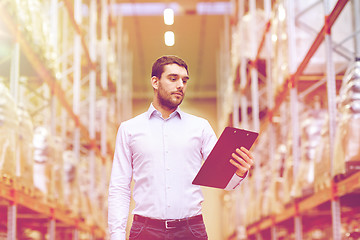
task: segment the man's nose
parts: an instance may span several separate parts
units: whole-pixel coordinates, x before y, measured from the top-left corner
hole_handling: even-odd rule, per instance
[[[182,89],[184,86],[184,84],[182,80],[183,79],[179,79],[177,86],[178,89]]]

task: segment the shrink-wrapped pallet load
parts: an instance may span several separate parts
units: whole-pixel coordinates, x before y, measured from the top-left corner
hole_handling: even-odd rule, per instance
[[[287,25],[285,19],[285,7],[284,1],[277,1],[275,9],[274,14],[271,15],[271,26],[272,46],[271,50],[272,50],[271,56],[273,56],[273,66],[278,66],[271,69],[272,75],[272,85],[274,94],[283,90],[283,85],[289,72],[288,69],[288,61],[289,63],[288,56],[287,29]]]
[[[287,1],[283,0],[279,0],[274,2],[273,12],[271,19],[272,58],[272,84],[275,94],[283,90],[289,86],[285,82],[291,72],[288,68],[299,66],[305,57],[315,38],[317,33],[320,31],[324,24],[323,4],[318,4],[318,0],[297,1],[293,1],[294,9],[294,16],[296,16],[296,23],[294,30],[289,29],[287,11],[286,7]],[[352,14],[351,4],[347,4],[344,8],[332,27],[332,37],[334,42],[341,42],[342,49],[354,49],[354,41],[344,41],[344,36],[351,36],[354,30],[353,23],[351,18]],[[309,63],[303,71],[303,75],[314,75],[323,74],[326,70],[326,56],[323,43],[309,60]],[[335,67],[342,66],[348,62],[342,55],[343,54],[347,55],[349,51],[339,51],[341,54],[333,54],[333,59]],[[295,41],[296,46],[289,46],[289,32],[291,32],[291,36]],[[329,1],[335,4],[335,0]],[[288,58],[293,55],[293,59]],[[290,67],[289,63],[294,65]]]
[[[290,203],[292,199],[291,190],[293,183],[293,172],[292,149],[292,139],[291,116],[291,111],[287,110],[290,108],[290,103],[287,99],[280,107],[278,115],[273,117],[273,129],[274,135],[271,140],[274,145],[274,151],[273,160],[271,164],[273,170],[272,174],[271,185],[271,206],[273,212],[279,212],[283,209],[286,204]]]
[[[48,196],[50,188],[51,178],[51,174],[53,151],[53,145],[51,137],[49,132],[47,128],[43,126],[37,126],[34,131],[33,143],[34,149],[34,167],[33,165],[34,174],[33,176],[35,188],[41,192],[43,196]]]
[[[268,160],[270,159],[270,151],[263,151],[263,149],[267,149],[270,145],[269,140],[269,133],[268,129],[263,132],[261,136],[258,140],[256,146],[253,150],[254,153],[257,157],[258,161],[255,167],[259,166],[259,169],[254,169],[254,173],[259,175],[257,178],[259,182],[258,187],[257,201],[259,202],[259,207],[255,209],[258,210],[260,216],[265,217],[269,215],[271,210],[270,205],[270,194],[271,196],[270,188],[272,179],[274,174],[273,170],[274,164]],[[255,177],[256,179],[256,174]]]
[[[315,173],[314,178],[314,192],[318,192],[322,190],[331,186],[331,169],[330,152],[329,131],[328,122],[329,122],[327,113],[324,117],[324,124],[321,130],[321,140],[317,146],[315,151],[314,172]]]
[[[293,189],[294,183],[294,169],[293,152],[292,143],[293,145],[292,138],[292,132],[290,132],[287,138],[287,142],[284,144],[285,146],[286,151],[284,165],[283,186],[283,202],[285,206],[293,202],[295,196],[294,195]]]
[[[80,216],[84,218],[87,223],[92,224],[94,223],[94,219],[90,216],[93,216],[93,207],[90,201],[92,196],[91,196],[95,190],[96,189],[90,189],[90,177],[91,179],[89,168],[89,158],[84,157],[86,156],[81,156],[80,158],[80,162],[77,166],[78,178],[79,203],[79,212]]]
[[[360,170],[360,60],[358,60],[348,68],[344,76],[340,92],[339,112],[340,114],[338,126],[336,132],[336,140],[334,156],[334,166],[332,176],[339,180],[343,176]]]
[[[281,144],[277,147],[276,152],[274,158],[274,163],[271,165],[273,166],[270,189],[269,190],[270,194],[270,198],[269,200],[270,204],[271,214],[278,214],[282,212],[284,208],[285,203],[284,202],[284,177],[283,179],[284,172],[284,168],[286,157],[286,146],[283,144]]]
[[[25,187],[27,190],[32,189],[33,185],[33,168],[34,164],[33,155],[33,141],[34,129],[32,121],[30,116],[28,112],[23,105],[19,105],[17,110],[19,119],[18,143],[19,151],[16,167],[17,182],[21,187]]]
[[[316,98],[314,102],[315,102],[315,106],[312,108],[307,110],[303,116],[303,120],[301,122],[301,161],[299,167],[298,173],[294,185],[294,191],[295,197],[305,197],[313,194],[314,190],[315,167],[315,163],[316,149],[322,140],[321,135],[321,131],[325,122],[325,110],[321,109],[320,100]]]
[[[269,182],[270,172],[267,166],[263,165],[258,169],[253,171],[258,171],[259,176],[258,179],[258,185],[257,187],[258,189],[256,197],[257,206],[256,209],[256,215],[258,219],[262,219],[261,218],[269,215],[268,195]]]
[[[77,160],[75,156],[73,151],[69,150],[67,150],[63,152],[63,167],[64,173],[63,180],[63,184],[64,202],[68,209],[74,213],[77,213],[79,209],[78,210],[79,202],[79,189],[77,177],[78,172],[77,171]]]
[[[232,42],[232,52],[233,50],[232,59],[235,64],[240,60],[235,58],[242,57],[252,60],[256,58],[258,46],[259,46],[263,33],[266,27],[266,19],[265,12],[260,9],[256,9],[254,14],[250,13],[245,14],[240,20],[238,25],[236,26],[235,33],[236,33],[233,37],[236,41]],[[264,49],[260,54],[260,58],[265,58],[267,52]]]
[[[245,218],[247,225],[248,225],[255,223],[258,219],[259,221],[259,217],[257,213],[260,210],[256,210],[258,209],[257,200],[256,202],[257,195],[256,180],[254,176],[249,177],[248,175],[246,184],[248,184],[248,189],[249,199],[251,199],[252,200],[248,202],[248,206],[246,214],[246,218]]]
[[[112,162],[110,158],[106,158],[103,164],[101,157],[95,157],[95,191],[92,193],[95,199],[92,199],[93,213],[94,220],[97,225],[101,226],[106,227],[107,207],[107,191],[104,195],[104,189],[106,189],[109,183],[109,177],[111,173]]]
[[[50,172],[49,198],[55,202],[60,206],[64,206],[63,179],[64,175],[63,156],[63,140],[59,137],[54,137],[53,140],[54,143],[53,148],[53,155],[51,161],[52,162]]]
[[[1,180],[8,184],[14,184],[16,176],[16,170],[17,138],[19,123],[16,105],[13,98],[10,93],[9,89],[0,81],[0,174]]]
[[[41,196],[45,197],[51,202],[59,204],[59,206],[65,205],[64,199],[63,186],[63,176],[64,172],[63,159],[63,154],[62,139],[55,137],[51,136],[50,132],[47,127],[43,126],[38,126],[34,128],[33,146],[34,150],[33,159],[33,178],[34,186],[41,194]]]

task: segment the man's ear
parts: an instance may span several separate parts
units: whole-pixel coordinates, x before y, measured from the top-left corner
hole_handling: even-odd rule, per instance
[[[153,88],[157,90],[158,89],[159,79],[155,76],[154,75],[151,79],[151,83]]]

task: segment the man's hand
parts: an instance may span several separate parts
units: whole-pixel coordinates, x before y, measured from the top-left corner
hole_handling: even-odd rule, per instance
[[[234,165],[237,168],[236,173],[239,176],[243,178],[247,175],[246,174],[254,164],[254,159],[250,151],[243,147],[239,148],[236,149],[236,152],[232,154],[232,159],[230,159],[230,163]]]

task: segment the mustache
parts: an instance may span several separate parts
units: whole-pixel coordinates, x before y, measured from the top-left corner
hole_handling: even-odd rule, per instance
[[[180,91],[175,91],[171,93],[173,94],[179,94],[184,95],[183,91],[181,89]]]

